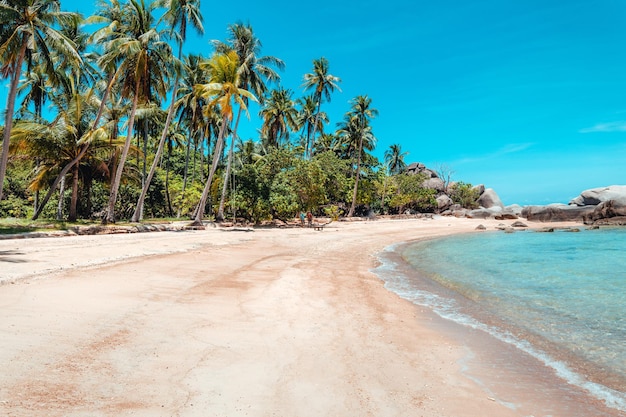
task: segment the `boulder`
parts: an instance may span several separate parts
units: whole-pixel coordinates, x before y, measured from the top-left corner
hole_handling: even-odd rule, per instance
[[[448,196],[444,194],[436,198],[438,210],[441,211],[446,209],[450,207],[454,204],[453,200]]]
[[[425,188],[433,189],[439,192],[443,192],[445,190],[444,183],[441,179],[437,178],[432,178],[425,180],[421,185]]]
[[[472,190],[476,190],[478,195],[480,196],[481,195],[485,192],[485,186],[482,184],[480,184],[473,187],[472,186]]]
[[[570,201],[570,205],[584,206],[587,205],[597,205],[604,202],[611,201],[611,200],[622,204],[626,204],[626,185],[612,185],[612,186],[596,188],[583,191],[578,197]]]
[[[525,228],[529,226],[528,225],[520,221],[517,221],[513,223],[512,222],[511,227]]]
[[[501,209],[497,208],[481,208],[472,210],[467,213],[467,217],[469,218],[473,218],[482,219],[492,218],[500,214],[501,214]]]
[[[489,209],[491,208],[498,207],[504,210],[504,206],[497,193],[493,189],[489,188],[485,189],[478,199],[478,203],[481,207]]]
[[[594,206],[580,206],[560,204],[553,204],[555,205],[541,206],[528,206],[523,209],[521,215],[530,221],[552,222],[557,221],[584,221],[585,217],[591,214],[595,208]]]
[[[586,224],[595,224],[597,221],[606,219],[617,218],[626,216],[626,204],[619,201],[610,200],[605,202],[598,204],[590,214],[586,216],[584,220]],[[609,224],[607,221],[603,224]]]
[[[509,213],[517,215],[518,217],[521,215],[523,208],[523,207],[517,204],[513,204],[513,205],[506,206],[504,209],[504,213]]]

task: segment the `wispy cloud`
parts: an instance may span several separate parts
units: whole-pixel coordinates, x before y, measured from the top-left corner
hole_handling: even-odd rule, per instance
[[[456,162],[462,164],[482,162],[499,158],[508,155],[517,153],[522,152],[532,147],[535,143],[518,143],[508,144],[503,147],[492,152],[483,154],[473,157],[464,158]]]
[[[585,133],[608,132],[626,132],[626,121],[617,121],[615,122],[601,123],[596,125],[592,127],[580,129],[578,133]]]

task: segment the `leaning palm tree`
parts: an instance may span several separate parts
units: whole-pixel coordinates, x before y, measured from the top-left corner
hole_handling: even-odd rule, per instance
[[[267,139],[266,147],[278,147],[281,139],[289,139],[289,132],[297,130],[298,126],[297,122],[298,112],[294,106],[294,102],[291,97],[292,91],[284,88],[280,88],[272,91],[269,96],[259,114],[263,120],[263,124],[261,132]]]
[[[283,61],[273,56],[260,56],[262,43],[254,34],[252,26],[237,23],[228,27],[230,33],[228,42],[212,41],[217,53],[226,53],[231,50],[236,51],[239,61],[240,88],[252,92],[258,99],[260,103],[264,104],[264,97],[267,90],[266,82],[277,82],[280,78],[278,74],[272,67],[282,70],[285,65]],[[217,220],[223,220],[225,200],[233,157],[234,144],[242,111],[240,106],[237,116],[234,129],[229,148],[227,163],[217,216]],[[244,102],[247,108],[248,102],[244,96]]]
[[[154,26],[154,19],[153,15],[154,5],[146,5],[144,1],[131,0],[125,5],[124,22],[113,35],[109,41],[105,42],[105,53],[100,60],[105,67],[118,64],[113,79],[120,80],[121,95],[126,98],[132,98],[132,105],[129,116],[126,140],[111,184],[110,195],[103,223],[115,223],[115,207],[125,163],[132,140],[136,113],[140,101],[145,102],[152,96],[165,97],[165,80],[168,75],[168,64],[171,60],[171,48],[165,41],[161,40],[162,35]]]
[[[247,112],[247,107],[243,97],[256,101],[256,97],[250,92],[239,87],[240,83],[239,64],[238,55],[234,50],[223,54],[215,54],[207,63],[211,77],[209,83],[195,86],[198,93],[209,102],[209,106],[214,107],[219,106],[222,120],[217,140],[213,154],[213,160],[211,166],[200,201],[196,209],[192,226],[201,226],[207,200],[214,175],[221,156],[225,133],[233,118],[233,103],[237,104]]]
[[[323,99],[330,101],[331,93],[336,89],[341,91],[338,85],[341,80],[340,78],[328,73],[329,69],[328,60],[323,57],[313,61],[313,72],[305,74],[303,86],[306,90],[313,90],[313,97],[317,105],[316,118],[313,127],[312,135],[307,136],[307,148],[309,152],[308,157],[311,158],[312,154],[313,143],[317,129],[319,120],[320,110]]]
[[[350,140],[358,142],[357,158],[355,171],[355,182],[351,207],[347,216],[353,217],[356,206],[356,202],[360,172],[360,168],[364,144],[371,148],[375,139],[371,131],[370,120],[378,115],[378,110],[371,107],[371,98],[362,95],[356,97],[351,101],[352,105],[350,112],[346,114],[344,125],[340,129],[340,134],[347,136]]]
[[[40,58],[48,69],[55,68],[50,52],[55,49],[66,59],[72,62],[76,65],[80,65],[80,58],[76,52],[74,44],[55,28],[61,21],[74,17],[75,13],[60,12],[60,0],[24,0],[18,1],[0,0],[0,74],[5,78],[10,77],[10,82],[0,158],[0,200],[3,196],[3,186],[8,161],[9,141],[11,134],[17,89],[24,61],[27,55],[38,52]]]
[[[189,22],[195,28],[198,33],[202,34],[204,31],[202,24],[202,17],[199,6],[199,0],[165,0],[161,3],[166,6],[167,10],[163,17],[170,27],[170,36],[174,37],[178,44],[178,57],[175,68],[175,78],[172,90],[172,96],[165,123],[149,173],[144,183],[133,215],[131,220],[138,223],[143,217],[143,213],[144,201],[164,148],[165,142],[171,121],[173,117],[176,103],[177,90],[179,85],[180,71],[179,64],[182,58],[182,52],[183,44],[186,39],[186,29]]]

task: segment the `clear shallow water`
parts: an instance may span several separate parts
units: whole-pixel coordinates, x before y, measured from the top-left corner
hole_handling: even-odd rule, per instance
[[[404,269],[387,261],[376,271],[391,290],[416,303],[431,307],[441,316],[468,326],[481,329],[508,343],[513,344],[552,367],[566,380],[587,390],[614,408],[626,411],[626,394],[622,392],[626,378],[626,228],[571,232],[540,233],[529,231],[512,233],[479,233],[414,243],[394,248],[410,268]],[[573,371],[574,362],[583,363],[583,369],[593,369],[595,383]],[[437,291],[438,286],[429,286],[424,277],[451,291]],[[500,320],[496,325],[484,319],[490,315]],[[603,378],[613,386],[618,385],[617,390],[603,386]]]

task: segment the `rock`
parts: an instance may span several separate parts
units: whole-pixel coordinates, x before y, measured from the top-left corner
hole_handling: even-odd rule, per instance
[[[626,205],[626,185],[612,185],[612,186],[596,188],[583,191],[578,197],[570,201],[570,205],[584,206],[587,205],[597,205],[604,202],[611,201],[611,200]]]
[[[445,189],[444,183],[441,179],[437,178],[432,178],[425,180],[421,185],[425,188],[433,189],[439,192],[443,192]]]
[[[482,184],[480,184],[473,187],[472,186],[472,190],[475,190],[479,196],[483,194],[485,191],[485,186]]]
[[[489,209],[489,208],[498,207],[503,210],[504,206],[502,202],[496,192],[493,189],[489,188],[485,189],[478,199],[478,203],[481,207]]]
[[[536,232],[541,232],[545,233],[548,232],[550,233],[555,231],[555,229],[550,227],[546,227],[536,230]]]
[[[505,213],[511,213],[517,215],[518,217],[521,215],[523,208],[523,207],[517,204],[513,204],[505,207],[504,210]]]
[[[476,228],[476,230],[484,230],[488,229],[482,224],[479,224]]]
[[[529,226],[520,221],[517,221],[510,225],[512,226],[510,227],[525,228]]]
[[[514,233],[515,231],[515,229],[511,227],[506,227],[505,229],[504,227],[504,232],[507,233]]]
[[[497,208],[493,208],[489,209],[485,208],[478,208],[480,209],[471,210],[467,213],[467,217],[472,218],[476,218],[485,219],[494,217],[502,212],[500,211],[502,210],[497,210]]]
[[[552,222],[553,221],[584,221],[585,217],[591,214],[595,208],[594,206],[580,206],[560,204],[544,206],[528,206],[523,209],[521,215],[530,221]]]
[[[518,216],[512,213],[503,213],[495,216],[496,220],[515,220],[519,218]]]
[[[436,198],[438,210],[444,210],[450,207],[454,204],[453,200],[448,196],[444,194]]]
[[[610,201],[603,202],[597,205],[593,211],[593,212],[586,216],[584,220],[586,224],[591,224],[595,222],[603,219],[607,219],[626,216],[626,204],[619,201],[609,200]]]

